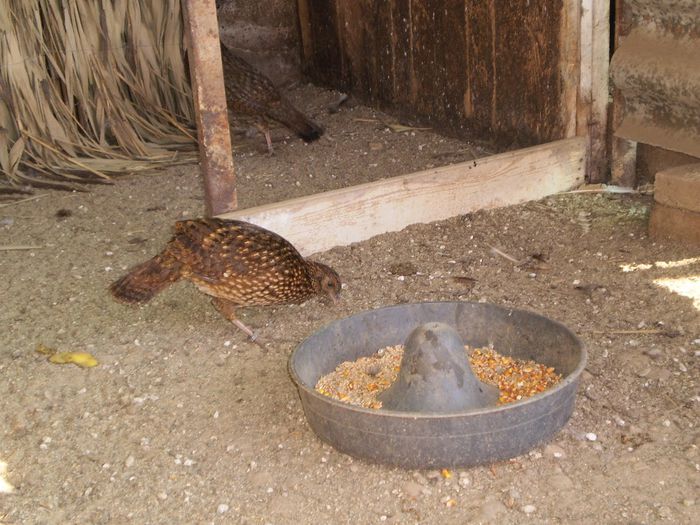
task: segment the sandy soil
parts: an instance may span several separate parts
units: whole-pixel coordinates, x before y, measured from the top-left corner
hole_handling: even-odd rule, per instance
[[[45,198],[0,209],[0,246],[33,245],[34,249],[1,252],[0,311],[0,465],[7,464],[1,475],[16,490],[0,495],[0,524],[390,523],[693,523],[699,491],[698,364],[700,349],[700,304],[656,284],[656,280],[700,275],[699,261],[670,267],[653,263],[699,257],[700,250],[649,241],[645,230],[650,199],[636,196],[568,195],[410,228],[315,256],[336,268],[345,282],[344,301],[333,309],[313,300],[304,305],[241,310],[241,317],[272,345],[265,355],[215,312],[208,299],[186,283],[175,285],[142,309],[114,303],[105,288],[128,267],[155,254],[169,237],[174,220],[203,214],[202,190],[195,167],[180,167],[163,174],[131,176],[87,193],[40,192]],[[508,462],[443,474],[437,471],[406,471],[368,464],[339,453],[318,440],[307,425],[286,365],[296,344],[331,320],[375,307],[422,300],[475,300],[535,310],[565,323],[586,342],[590,355],[573,418],[552,442]],[[319,143],[307,145],[276,130],[276,155],[267,157],[261,136],[245,140],[236,154],[241,206],[249,206],[471,158],[476,147],[425,132],[392,133],[381,123],[391,118],[358,106],[330,115],[324,109],[337,95],[302,85],[293,94],[329,131]],[[101,365],[90,369],[52,364],[34,350],[40,343],[56,349],[92,352]],[[518,265],[492,252],[491,245],[525,263]]]

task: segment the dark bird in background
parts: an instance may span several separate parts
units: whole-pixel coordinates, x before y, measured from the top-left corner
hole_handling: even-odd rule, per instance
[[[284,238],[261,227],[243,221],[214,219],[196,219],[176,222],[174,236],[160,253],[151,259],[134,267],[125,275],[110,286],[110,291],[117,300],[131,304],[144,304],[171,284],[181,279],[191,281],[203,292],[213,297],[212,301],[217,310],[255,341],[256,335],[235,316],[235,307],[281,304],[299,304],[316,295],[328,297],[336,303],[341,289],[340,277],[333,269],[323,264],[306,259]]]
[[[248,120],[264,134],[269,152],[272,153],[272,143],[269,130],[269,121],[276,121],[293,131],[307,143],[316,140],[323,134],[323,129],[298,110],[282,95],[269,78],[260,72],[221,43],[221,49],[226,96],[228,109],[233,113],[234,119],[243,120]]]

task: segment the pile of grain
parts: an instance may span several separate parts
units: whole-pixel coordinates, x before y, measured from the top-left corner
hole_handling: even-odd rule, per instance
[[[334,371],[320,378],[315,387],[319,393],[350,404],[367,408],[379,409],[382,405],[377,396],[389,387],[397,378],[404,350],[402,344],[381,349],[375,354],[339,364]],[[496,386],[500,389],[499,404],[517,401],[547,390],[559,382],[561,377],[553,368],[531,361],[504,356],[492,349],[486,348],[469,349],[468,345],[465,349],[475,375],[482,381]]]

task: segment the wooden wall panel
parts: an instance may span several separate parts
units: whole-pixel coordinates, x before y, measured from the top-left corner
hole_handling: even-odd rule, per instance
[[[561,110],[564,77],[561,52],[564,0],[512,0],[508,2],[493,0],[298,0],[301,21],[305,72],[317,82],[350,92],[367,102],[449,133],[464,136],[478,134],[503,146],[524,146],[558,139],[570,134],[570,116]],[[304,15],[310,27],[304,30]]]

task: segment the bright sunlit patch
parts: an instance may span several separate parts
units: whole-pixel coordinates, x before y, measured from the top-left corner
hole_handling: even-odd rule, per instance
[[[4,477],[7,469],[7,465],[4,461],[0,461],[0,494],[9,494],[15,491],[13,486],[7,481],[6,481]]]
[[[686,266],[699,262],[700,262],[700,257],[696,257],[673,261],[658,261],[651,264],[646,263],[638,264],[623,264],[619,266],[623,272],[630,272],[640,270],[647,270],[655,267],[658,268],[674,268]]]
[[[700,275],[694,275],[680,278],[661,278],[654,280],[654,283],[680,295],[692,299],[695,308],[700,310]]]

